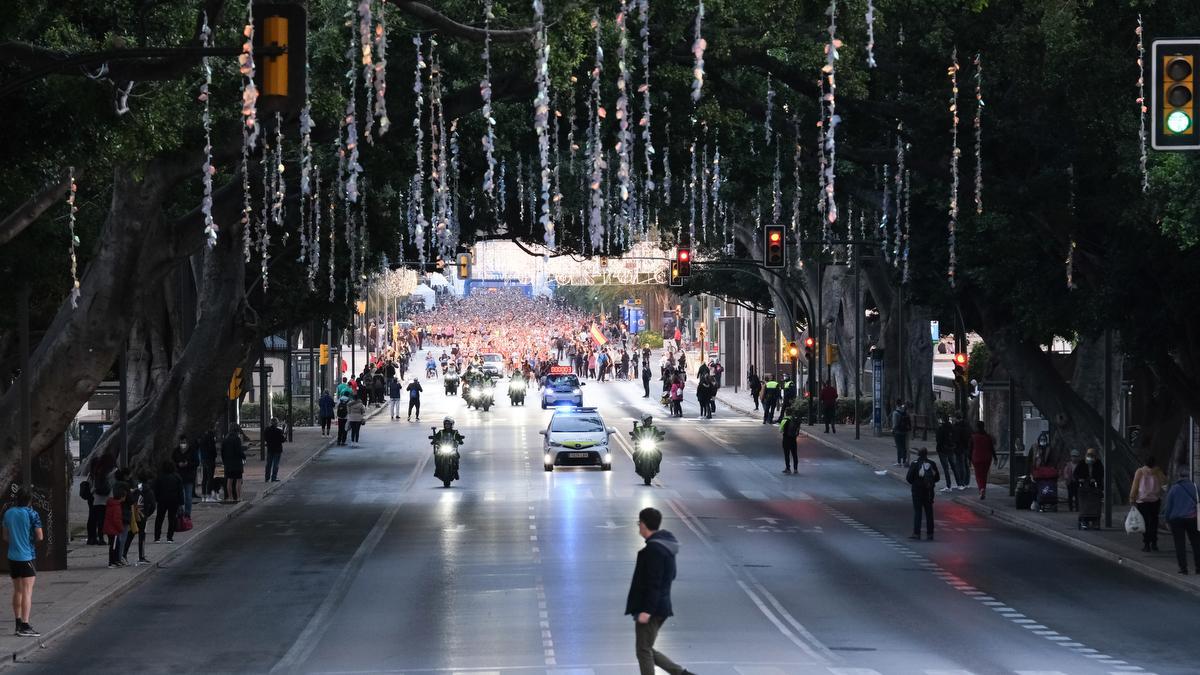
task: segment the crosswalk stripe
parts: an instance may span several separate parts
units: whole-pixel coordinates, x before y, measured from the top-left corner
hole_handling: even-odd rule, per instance
[[[748,490],[742,490],[741,493],[746,499],[762,501],[767,499],[766,494],[760,491]]]
[[[1023,670],[1015,671],[1015,675],[1067,675],[1059,671],[1041,671]]]
[[[712,489],[699,489],[698,491],[700,495],[706,499],[720,500],[724,499],[724,495],[720,491]]]
[[[925,670],[925,675],[973,675],[969,670]]]
[[[827,669],[833,675],[881,675],[879,672],[873,669],[863,668],[837,668],[831,667]]]
[[[739,675],[785,675],[785,671],[779,668],[772,666],[735,666],[734,669]]]

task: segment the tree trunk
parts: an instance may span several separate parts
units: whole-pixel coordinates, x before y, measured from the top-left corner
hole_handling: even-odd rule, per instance
[[[130,458],[140,466],[156,466],[174,446],[179,434],[195,437],[210,428],[219,415],[226,400],[225,391],[230,373],[237,367],[247,364],[256,342],[256,331],[249,325],[244,287],[245,263],[235,237],[223,238],[216,247],[199,255],[204,257],[202,286],[198,304],[198,318],[192,336],[156,391],[131,418],[129,426]],[[114,451],[117,437],[111,432],[102,439],[92,456]]]

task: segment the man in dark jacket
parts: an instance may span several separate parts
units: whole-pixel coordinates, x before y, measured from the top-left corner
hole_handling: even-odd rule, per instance
[[[236,425],[231,428],[229,433],[222,442],[221,455],[224,473],[225,491],[225,501],[235,503],[240,500],[240,490],[244,467],[245,453],[240,436],[240,428]]]
[[[172,460],[183,485],[183,492],[181,508],[181,513],[186,516],[191,517],[192,500],[195,496],[194,490],[197,465],[197,449],[191,445],[186,435],[180,435],[178,444],[172,453]]]
[[[335,402],[328,390],[323,391],[318,403],[319,407],[319,417],[322,436],[328,436],[330,433],[332,422],[335,416]]]
[[[933,503],[937,483],[941,478],[936,464],[928,458],[927,448],[918,448],[918,457],[909,467],[906,479],[911,486],[911,490],[914,513],[913,533],[909,539],[920,540],[921,514],[925,515],[927,538],[932,541],[934,528]]]
[[[689,672],[654,649],[657,634],[668,617],[673,615],[670,593],[671,585],[676,575],[676,555],[680,546],[674,535],[665,530],[660,530],[663,515],[655,508],[645,508],[639,514],[639,532],[646,542],[646,546],[639,551],[625,610],[625,615],[632,615],[635,620],[636,653],[641,675],[654,675],[656,665],[672,675],[682,675]]]
[[[286,440],[286,434],[279,428],[277,418],[272,418],[269,426],[263,434],[263,441],[266,447],[266,467],[264,473],[264,482],[278,482],[277,476],[283,450],[283,445]]]
[[[154,542],[158,543],[161,539],[163,520],[167,518],[167,542],[172,543],[176,529],[178,510],[182,502],[183,490],[183,484],[178,474],[174,462],[163,462],[161,470],[154,484],[153,489],[158,507],[158,511],[155,519]]]

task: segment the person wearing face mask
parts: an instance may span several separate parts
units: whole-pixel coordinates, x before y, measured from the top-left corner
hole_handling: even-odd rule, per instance
[[[1104,468],[1094,448],[1087,448],[1084,460],[1076,465],[1072,474],[1072,481],[1076,487],[1079,508],[1078,525],[1079,529],[1098,529],[1100,525],[1100,514],[1104,489]]]
[[[172,461],[183,484],[182,501],[180,512],[183,516],[191,517],[192,503],[194,496],[195,478],[198,464],[196,448],[192,447],[186,435],[181,434],[177,445],[172,454]]]
[[[1096,448],[1088,448],[1084,457],[1084,461],[1075,467],[1074,472],[1074,479],[1077,485],[1087,483],[1094,481],[1095,485],[1099,490],[1103,491],[1104,487],[1104,467],[1098,456]]]

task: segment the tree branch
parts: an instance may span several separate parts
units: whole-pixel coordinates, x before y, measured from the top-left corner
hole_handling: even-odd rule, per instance
[[[0,222],[0,245],[7,243],[16,237],[35,221],[50,207],[57,203],[69,188],[70,182],[69,173],[64,172],[58,181],[45,187]]]
[[[392,0],[392,4],[402,11],[429,24],[446,34],[472,40],[483,41],[488,34],[493,42],[523,42],[532,40],[535,34],[535,27],[526,27],[517,29],[487,30],[459,22],[423,3],[412,0]]]

